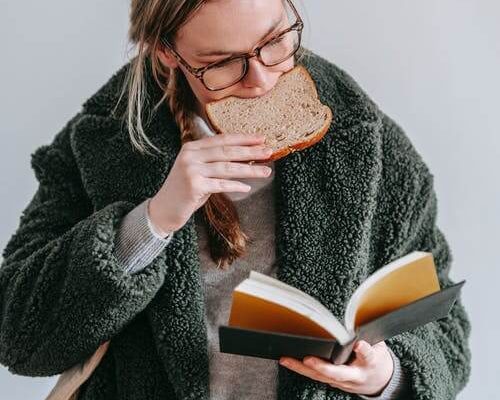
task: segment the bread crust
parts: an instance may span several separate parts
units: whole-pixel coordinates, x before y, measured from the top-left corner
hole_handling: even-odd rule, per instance
[[[312,146],[323,138],[327,132],[333,119],[333,114],[330,108],[321,102],[321,104],[326,107],[327,115],[323,125],[316,131],[301,138],[292,144],[274,151],[268,159],[262,160],[256,160],[255,163],[266,163],[280,159],[296,151],[302,150]],[[235,96],[229,96],[222,99],[213,101],[206,104],[205,109],[207,115],[216,133],[219,134],[223,133],[221,128],[217,123],[215,116],[211,113],[211,107],[215,104],[222,104],[232,99],[237,99],[241,100],[242,98]],[[314,96],[319,100],[316,85],[306,68],[302,65],[298,65],[286,72],[282,76],[298,70],[308,80],[311,87],[314,92]]]

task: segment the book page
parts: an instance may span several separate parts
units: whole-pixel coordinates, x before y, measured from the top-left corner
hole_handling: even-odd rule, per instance
[[[346,328],[353,330],[362,325],[403,306],[440,290],[440,286],[433,259],[432,253],[414,252],[382,268],[360,286],[356,292],[357,298],[353,296],[348,322],[346,319]],[[401,263],[400,260],[407,261]]]
[[[315,298],[296,288],[271,277],[265,276],[252,270],[250,277],[239,284],[233,291],[233,301],[238,300],[234,295],[236,293],[249,295],[262,300],[271,305],[262,311],[257,311],[263,315],[267,315],[271,321],[273,312],[292,314],[296,314],[297,319],[300,315],[301,320],[308,320],[310,324],[314,324],[322,328],[322,330],[328,332],[330,336],[335,338],[339,343],[344,344],[350,340],[351,336],[333,313],[332,313],[322,304]],[[255,304],[246,302],[241,307],[241,313],[250,314],[255,314]],[[294,326],[297,326],[298,321],[294,319]],[[252,306],[246,310],[245,306]],[[307,322],[302,323],[305,327]],[[284,332],[289,333],[293,334],[293,332]],[[278,311],[277,307],[281,307]],[[250,318],[247,314],[246,318]]]
[[[307,317],[285,307],[269,301],[248,294],[234,291],[233,294],[232,304],[229,321],[229,326],[251,329],[293,334],[323,338],[334,338],[331,334],[319,325]]]
[[[244,291],[248,293],[249,290],[255,290],[255,285],[262,287],[262,285],[274,287],[283,295],[285,292],[295,300],[300,302],[303,305],[307,307],[311,307],[325,319],[332,319],[332,313],[322,304],[318,300],[306,293],[277,279],[261,273],[252,270],[249,275],[249,279],[240,286],[237,287],[236,290]],[[333,329],[340,329],[347,333],[339,321],[335,317],[333,324],[339,325]],[[245,285],[248,283],[253,283],[252,289]],[[267,299],[273,301],[272,297]],[[250,292],[249,294],[259,294]]]

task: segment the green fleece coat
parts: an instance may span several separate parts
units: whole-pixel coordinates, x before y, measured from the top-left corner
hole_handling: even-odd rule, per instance
[[[159,109],[146,129],[149,137],[165,154],[161,156],[142,156],[131,147],[125,125],[111,115],[128,63],[88,100],[49,145],[38,147],[30,159],[39,187],[20,218],[19,227],[7,243],[0,272],[0,361],[12,373],[29,376],[50,376],[60,373],[90,356],[102,342],[112,339],[109,351],[81,390],[80,400],[120,400],[208,399],[208,364],[204,301],[194,216],[176,233],[170,244],[148,267],[136,274],[126,274],[114,255],[114,239],[121,219],[139,203],[156,193],[166,178],[181,147],[179,130],[166,105]],[[384,114],[345,71],[314,53],[300,61],[307,68],[316,83],[321,101],[332,108],[334,119],[324,138],[314,146],[276,161],[276,255],[279,262],[278,278],[317,298],[341,321],[351,294],[371,273],[390,261],[414,250],[433,252],[442,288],[453,284],[448,275],[452,260],[448,244],[436,224],[436,200],[432,174],[401,128]],[[456,302],[449,316],[385,341],[400,359],[414,399],[452,399],[465,385],[470,374],[469,321],[460,300]],[[359,397],[279,367],[278,398],[282,400],[305,399],[355,399]],[[150,105],[162,95],[147,71]]]

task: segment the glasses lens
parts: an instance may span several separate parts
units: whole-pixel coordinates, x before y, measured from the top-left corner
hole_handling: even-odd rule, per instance
[[[279,36],[264,46],[261,50],[261,57],[264,63],[268,66],[279,64],[289,58],[298,48],[300,44],[300,33],[296,30],[292,30]]]
[[[237,58],[221,65],[210,68],[206,70],[203,76],[203,80],[205,84],[209,89],[216,90],[225,88],[237,82],[244,75],[245,69],[245,63],[243,58]]]

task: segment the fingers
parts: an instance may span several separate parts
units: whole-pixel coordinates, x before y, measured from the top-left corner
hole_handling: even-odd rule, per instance
[[[268,159],[272,154],[272,150],[263,144],[250,146],[230,145],[224,144],[220,146],[202,149],[197,155],[197,159],[202,162],[227,161],[239,161],[263,159]]]
[[[349,385],[354,382],[358,382],[361,377],[361,372],[359,368],[345,365],[335,365],[320,358],[309,356],[304,358],[303,362],[290,357],[281,357],[288,364],[280,364],[301,374],[322,382],[331,384],[337,386],[336,387]]]
[[[311,379],[325,383],[330,383],[331,379],[323,375],[319,372],[313,369],[306,365],[302,362],[296,359],[289,357],[282,357],[279,364]]]
[[[214,193],[237,192],[248,192],[251,190],[251,186],[243,183],[239,181],[211,178],[206,180],[206,189],[210,193]]]
[[[206,177],[229,178],[251,178],[266,177],[270,176],[272,169],[267,166],[260,166],[256,165],[254,166],[243,163],[231,162],[211,162],[213,163],[208,163],[202,168],[201,174]]]
[[[208,136],[201,139],[195,140],[184,144],[188,149],[198,150],[206,148],[215,147],[225,145],[250,145],[261,144],[265,141],[265,136],[261,134],[248,134],[237,133],[233,134],[218,134],[214,136]]]
[[[355,382],[359,381],[361,374],[359,368],[351,366],[345,365],[336,365],[330,362],[321,359],[321,358],[309,356],[304,358],[304,364],[305,364],[336,382],[342,383],[349,382]]]
[[[265,136],[261,134],[239,134],[224,134],[207,137],[197,140],[188,142],[184,144],[182,149],[184,154],[190,158],[195,157],[197,161],[203,162],[222,161],[236,161],[259,160],[268,160],[272,154],[272,150],[265,145]]]
[[[392,374],[392,358],[387,349],[387,345],[382,341],[372,346],[366,341],[360,340],[354,344],[354,350],[356,357],[352,364],[336,365],[327,360],[318,357],[310,356],[304,357],[302,362],[290,357],[281,357],[280,364],[296,372],[315,380],[329,384],[329,385],[351,393],[379,393],[389,380]],[[288,364],[281,363],[282,360],[288,361]]]
[[[361,340],[355,344],[355,345],[353,349],[356,354],[356,358],[358,358],[361,362],[370,363],[374,361],[375,359],[375,352],[373,348],[368,342]]]

